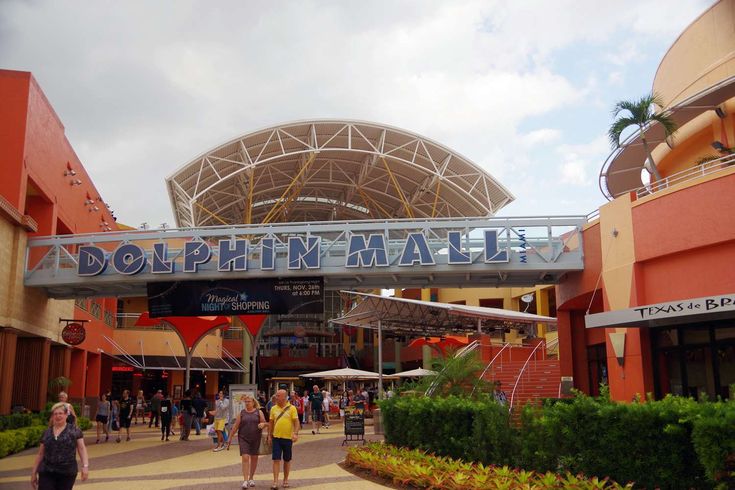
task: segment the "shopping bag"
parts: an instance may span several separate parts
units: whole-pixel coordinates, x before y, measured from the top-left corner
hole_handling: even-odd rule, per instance
[[[259,454],[263,455],[267,454],[271,454],[272,450],[272,445],[267,432],[263,431],[261,434],[261,438],[259,450]]]
[[[212,437],[216,437],[216,433],[214,428],[214,424],[210,424],[206,426],[206,432],[207,436]]]

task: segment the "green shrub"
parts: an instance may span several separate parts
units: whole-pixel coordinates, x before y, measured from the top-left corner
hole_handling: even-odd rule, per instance
[[[78,417],[77,422],[77,424],[82,431],[87,430],[91,428],[92,424],[91,420],[87,417]]]
[[[710,481],[719,483],[723,488],[735,488],[735,401],[712,403],[706,409],[697,414],[693,418],[692,440],[699,460],[705,469],[705,473]]]
[[[474,400],[450,396],[445,398],[407,397],[396,397],[379,402],[382,412],[385,429],[386,441],[396,446],[420,449],[440,455],[461,459],[497,463],[501,461],[508,461],[511,453],[508,449],[513,438],[507,410],[490,398]]]
[[[735,464],[735,402],[700,402],[690,399],[670,396],[660,401],[625,403],[612,402],[606,396],[598,399],[580,395],[562,403],[547,402],[540,408],[525,407],[520,415],[519,427],[512,426],[505,408],[488,399],[473,400],[455,397],[437,399],[398,397],[380,402],[387,442],[396,446],[422,450],[443,456],[496,465],[506,465],[542,472],[570,472],[622,481],[635,481],[637,486],[649,488],[708,488],[715,484],[729,488]]]
[[[18,429],[9,430],[0,432],[0,458],[24,450],[24,449],[38,445],[41,437],[47,426],[35,425],[33,426],[25,427]]]
[[[37,424],[40,419],[38,415],[27,413],[17,413],[13,414],[0,416],[0,431],[11,430],[32,425]]]

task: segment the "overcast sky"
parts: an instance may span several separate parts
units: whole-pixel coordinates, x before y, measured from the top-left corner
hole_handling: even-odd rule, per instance
[[[504,216],[587,214],[605,201],[598,187],[598,172],[610,150],[605,134],[611,119],[610,111],[616,100],[636,98],[650,91],[657,64],[681,31],[712,3],[702,0],[451,2],[348,1],[322,2],[124,1],[0,0],[0,67],[32,72],[66,127],[67,136],[106,202],[110,203],[120,221],[132,225],[174,223],[164,179],[190,159],[234,137],[286,121],[324,117],[360,119],[397,126],[439,141],[484,167],[518,198],[500,213]]]

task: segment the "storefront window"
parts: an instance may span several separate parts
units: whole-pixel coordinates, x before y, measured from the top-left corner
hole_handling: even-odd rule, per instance
[[[718,322],[682,326],[674,328],[652,330],[652,341],[654,360],[656,397],[660,398],[669,393],[700,398],[716,399],[718,397],[727,398],[732,395],[730,387],[735,381],[735,330],[733,319]]]

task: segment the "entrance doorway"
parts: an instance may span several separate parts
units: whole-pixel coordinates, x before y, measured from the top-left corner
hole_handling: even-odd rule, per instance
[[[669,393],[677,395],[713,399],[718,397],[727,398],[732,396],[730,388],[735,382],[735,320],[725,321],[668,328],[652,329],[652,342],[654,358],[654,374],[656,397],[660,398]]]

